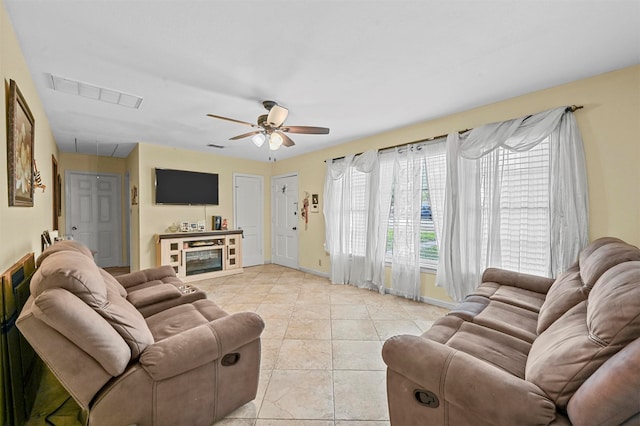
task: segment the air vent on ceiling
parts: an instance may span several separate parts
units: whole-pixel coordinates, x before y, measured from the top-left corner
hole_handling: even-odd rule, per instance
[[[87,83],[49,74],[52,89],[69,94],[76,95],[88,98],[126,107],[138,109],[143,101],[142,97],[114,90],[101,87]]]

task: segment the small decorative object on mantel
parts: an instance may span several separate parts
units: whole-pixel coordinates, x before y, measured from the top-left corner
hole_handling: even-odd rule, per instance
[[[221,228],[223,230],[228,230],[228,223],[226,218],[225,217],[222,221]]]
[[[181,232],[187,232],[190,230],[190,226],[189,222],[185,221],[182,221],[180,227]]]
[[[34,118],[15,81],[10,79],[7,125],[7,157],[9,206],[22,206],[33,207],[34,181],[33,167],[34,151]]]
[[[212,219],[213,219],[212,228],[214,230],[221,230],[222,222],[222,217],[220,216],[213,216]]]

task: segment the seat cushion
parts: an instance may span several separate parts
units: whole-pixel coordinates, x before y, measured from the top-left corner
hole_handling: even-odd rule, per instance
[[[203,299],[195,302],[176,306],[150,316],[146,318],[147,324],[155,341],[157,342],[166,338],[209,322],[227,315],[227,313],[220,309],[213,301],[207,299]]]

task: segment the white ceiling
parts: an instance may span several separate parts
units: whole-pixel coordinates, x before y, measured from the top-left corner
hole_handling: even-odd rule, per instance
[[[290,110],[287,124],[330,127],[330,135],[291,135],[297,145],[276,151],[280,160],[392,129],[613,70],[640,63],[640,0],[469,1],[447,0],[399,1],[334,1],[274,0],[250,1],[132,0],[128,1],[4,0],[60,150],[126,157],[136,141],[264,161],[269,157],[266,143],[260,150],[247,139],[229,142],[228,138],[252,130],[247,126],[206,117],[207,112],[254,123],[265,111],[260,101],[273,99]],[[139,110],[53,91],[49,74],[143,97]],[[226,147],[220,150],[206,146],[212,143]]]

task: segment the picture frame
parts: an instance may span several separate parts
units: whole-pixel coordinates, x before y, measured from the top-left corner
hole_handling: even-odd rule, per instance
[[[318,213],[319,211],[319,195],[317,194],[312,194],[311,197],[311,207],[310,209],[311,213]]]
[[[190,229],[190,223],[187,221],[182,221],[180,227],[180,231],[183,232],[188,232]]]
[[[22,94],[14,80],[10,80],[7,125],[7,142],[8,182],[9,206],[33,207],[34,202],[34,140],[35,120]]]

